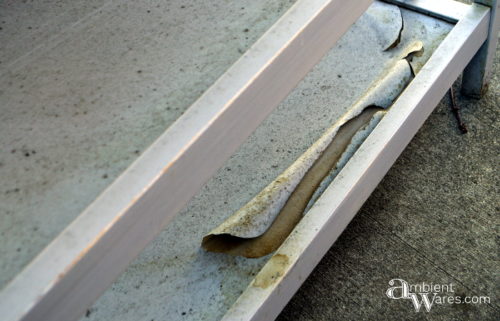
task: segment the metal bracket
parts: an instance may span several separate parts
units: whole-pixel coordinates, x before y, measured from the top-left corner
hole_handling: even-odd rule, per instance
[[[469,5],[453,0],[428,1],[426,0],[382,0],[385,2],[399,6],[399,7],[407,9],[423,14],[449,22],[454,24],[458,22],[464,15],[469,9]]]
[[[462,94],[471,97],[479,99],[487,91],[494,59],[498,40],[498,34],[500,25],[499,12],[499,2],[496,0],[475,0],[474,2],[491,8],[488,38],[463,71],[462,86]]]

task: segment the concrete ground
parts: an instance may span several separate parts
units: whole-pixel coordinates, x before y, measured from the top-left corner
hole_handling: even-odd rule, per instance
[[[457,95],[462,116],[470,132],[464,135],[460,134],[456,121],[450,110],[450,98],[446,95],[363,207],[279,316],[278,321],[295,320],[499,320],[500,304],[498,300],[500,280],[499,245],[499,190],[498,163],[499,145],[497,139],[499,135],[498,107],[500,98],[500,54],[498,49],[489,93],[479,101]],[[490,304],[434,304],[429,312],[424,311],[416,312],[411,300],[394,300],[387,297],[388,282],[396,277],[411,283],[453,284],[453,292],[439,294],[457,296],[463,299],[468,296],[490,296]]]

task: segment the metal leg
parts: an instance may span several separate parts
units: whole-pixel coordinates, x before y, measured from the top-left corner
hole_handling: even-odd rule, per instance
[[[488,38],[463,71],[462,88],[462,94],[475,98],[479,98],[487,91],[494,57],[498,40],[498,33],[500,24],[499,11],[499,2],[496,0],[476,0],[473,2],[488,6],[491,8],[491,14],[489,32]]]

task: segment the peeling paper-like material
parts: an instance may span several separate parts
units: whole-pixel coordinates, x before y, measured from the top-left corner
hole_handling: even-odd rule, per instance
[[[288,197],[284,206],[280,209],[276,219],[272,221],[270,227],[260,236],[253,238],[241,238],[226,234],[207,236],[204,240],[203,245],[207,250],[249,257],[259,257],[274,251],[286,238],[290,232],[300,220],[308,201],[321,181],[340,158],[342,153],[349,144],[352,138],[365,124],[369,122],[374,113],[382,109],[378,107],[368,107],[355,117],[351,119],[341,126],[336,133],[335,137],[322,153],[318,157],[300,180]],[[248,223],[246,221],[241,221],[242,226]]]
[[[353,155],[378,124],[386,113],[385,109],[376,112],[368,123],[354,135],[349,144],[334,167],[331,170],[326,177],[322,180],[320,184],[309,201],[304,211],[306,214],[309,210],[332,182],[338,174],[344,167]]]
[[[398,6],[381,2],[374,2],[370,8],[366,13],[367,23],[375,32],[377,41],[380,45],[382,50],[386,51],[394,47],[398,44],[401,37],[401,33],[403,28],[403,20],[400,8]]]
[[[368,128],[374,127],[382,115],[381,111],[390,107],[412,78],[411,69],[407,60],[403,59],[396,62],[394,66],[388,70],[386,74],[376,81],[372,85],[358,101],[303,154],[279,176],[243,207],[203,238],[202,245],[207,251],[220,252],[248,257],[260,257],[275,251],[289,234],[303,215],[305,209],[315,191],[323,180],[335,168],[340,166],[339,162],[346,161],[342,156],[356,145],[362,137],[368,135]],[[322,154],[329,154],[329,159],[325,159]],[[322,170],[321,175],[313,171]]]
[[[416,57],[421,57],[424,53],[423,43],[420,41],[414,41],[404,48],[399,55],[402,59],[406,59],[410,65],[412,72],[413,76],[414,75],[419,71],[421,67],[420,65],[415,63],[413,58]]]
[[[392,49],[398,46],[401,41],[402,35],[404,28],[404,20],[401,11],[398,6],[398,9],[400,18],[400,22],[399,31],[396,38],[394,40],[389,46],[385,47],[384,51],[387,51]]]
[[[423,53],[424,48],[423,47],[423,43],[420,41],[415,41],[411,43],[407,46],[408,47],[403,48],[400,54],[400,58],[403,59],[410,59],[414,56],[421,56]]]

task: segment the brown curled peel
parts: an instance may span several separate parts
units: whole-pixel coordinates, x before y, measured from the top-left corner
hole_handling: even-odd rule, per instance
[[[355,134],[360,129],[369,122],[375,112],[382,110],[382,108],[372,107],[367,107],[362,113],[341,126],[333,140],[304,176],[289,197],[286,203],[268,229],[261,236],[245,239],[228,234],[214,235],[210,235],[204,238],[203,243],[204,248],[210,251],[221,252],[253,258],[264,256],[276,250],[282,243],[301,218],[306,207],[310,199],[323,179],[337,162]]]
[[[243,207],[203,238],[202,247],[208,251],[224,253],[252,258],[260,257],[273,252],[280,246],[303,216],[306,208],[311,199],[322,182],[338,164],[342,157],[352,144],[356,134],[366,128],[376,114],[390,107],[412,78],[410,66],[405,59],[401,59],[370,87],[360,99],[351,107],[349,111],[332,126],[303,154],[287,169]]]

